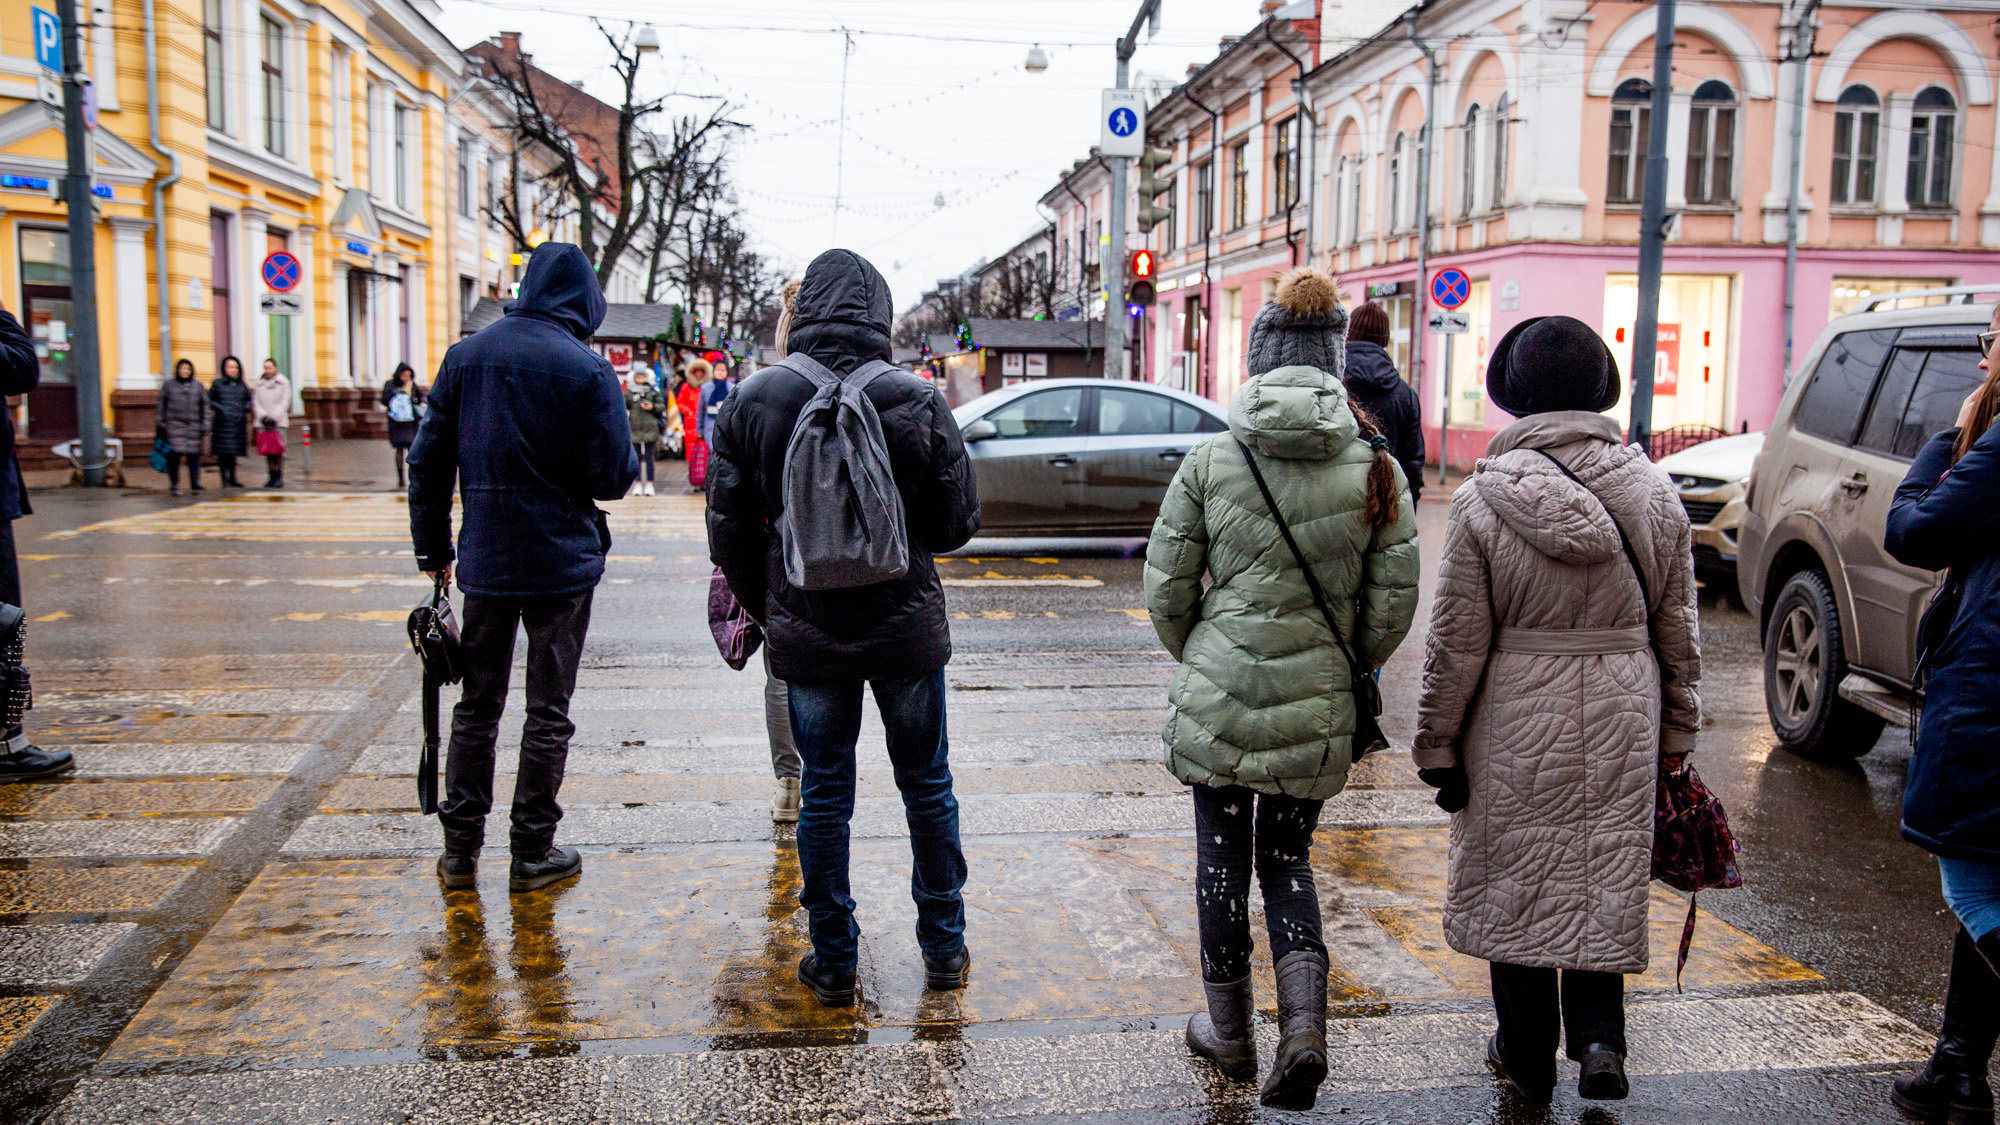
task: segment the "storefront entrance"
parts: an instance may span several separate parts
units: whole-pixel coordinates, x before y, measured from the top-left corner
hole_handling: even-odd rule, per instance
[[[27,422],[24,435],[37,441],[60,442],[79,436],[71,330],[73,324],[67,232],[23,227],[19,233],[22,282],[21,319],[32,338],[41,367],[40,387],[26,396]]]
[[[1656,434],[1676,426],[1702,425],[1731,430],[1730,418],[1733,347],[1733,278],[1729,276],[1667,275],[1662,279],[1654,376],[1652,429]],[[1627,379],[1625,392],[1611,413],[1624,425],[1629,425],[1633,335],[1638,305],[1637,278],[1632,275],[1610,275],[1606,283],[1603,332]]]

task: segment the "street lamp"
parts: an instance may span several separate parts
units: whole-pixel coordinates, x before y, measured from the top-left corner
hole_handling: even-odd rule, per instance
[[[640,54],[657,53],[660,49],[660,38],[654,27],[650,24],[645,24],[638,33],[635,42],[635,49]]]
[[[1040,73],[1046,70],[1049,66],[1047,53],[1037,44],[1032,46],[1024,65],[1026,70],[1031,73]]]

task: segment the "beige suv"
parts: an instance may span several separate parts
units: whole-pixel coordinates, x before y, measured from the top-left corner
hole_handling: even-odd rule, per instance
[[[1953,424],[1961,402],[1982,378],[1976,337],[1990,322],[1994,297],[2000,286],[1965,286],[1886,297],[1828,326],[1786,390],[1751,475],[1747,511],[1739,536],[1737,586],[1762,628],[1767,712],[1782,747],[1821,759],[1851,759],[1869,751],[1888,722],[1908,725],[1918,620],[1937,582],[1937,573],[1903,566],[1883,550],[1888,508],[1912,458],[1931,436]],[[1949,302],[1877,312],[1877,306],[1915,299]]]

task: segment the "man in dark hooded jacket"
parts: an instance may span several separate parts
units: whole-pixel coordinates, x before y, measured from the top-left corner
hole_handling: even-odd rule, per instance
[[[967,972],[961,891],[966,875],[947,753],[943,668],[952,654],[945,600],[932,555],[962,546],[980,526],[974,476],[955,420],[938,389],[906,373],[884,374],[863,391],[877,412],[906,521],[909,546],[908,572],[896,579],[857,588],[804,591],[790,586],[775,525],[783,509],[783,471],[787,448],[801,411],[816,390],[811,380],[785,367],[772,367],[748,378],[724,400],[712,432],[708,515],[711,555],[740,602],[765,626],[774,675],[786,682],[793,734],[804,765],[798,835],[802,883],[814,952],[800,964],[799,977],[828,1006],[853,1004],[858,935],[848,877],[849,833],[864,682],[873,689],[911,832],[918,939],[930,988],[960,988]],[[870,263],[850,251],[832,249],[811,262],[796,298],[787,346],[843,376],[890,355],[891,296],[886,282]]]
[[[1414,503],[1419,499],[1423,483],[1425,445],[1418,399],[1413,388],[1401,377],[1386,349],[1390,339],[1390,322],[1385,309],[1371,301],[1356,307],[1349,318],[1344,379],[1351,400],[1368,412],[1390,444],[1390,451],[1402,468]]]
[[[610,535],[594,500],[619,500],[639,473],[621,387],[609,363],[584,345],[605,315],[606,303],[586,256],[574,245],[545,243],[533,253],[516,300],[501,320],[448,350],[430,392],[428,409],[407,457],[412,531],[419,567],[448,583],[455,565],[449,514],[455,480],[463,503],[455,573],[464,598],[462,637],[466,663],[463,693],[454,711],[440,814],[446,844],[437,869],[446,888],[472,887],[491,804],[497,733],[507,692],[517,626],[527,631],[526,712],[512,812],[510,887],[532,890],[580,872],[580,854],[552,842],[562,812],[557,800],[573,726],[567,714],[589,621],[594,589],[603,573]]]

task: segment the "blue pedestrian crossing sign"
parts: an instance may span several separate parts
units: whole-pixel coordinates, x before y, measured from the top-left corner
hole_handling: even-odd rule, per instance
[[[267,256],[262,265],[262,276],[268,288],[275,292],[284,293],[295,289],[301,278],[301,264],[295,256],[285,251],[276,251]]]
[[[1470,280],[1463,270],[1453,267],[1447,267],[1434,274],[1430,284],[1430,295],[1434,305],[1450,311],[1458,308],[1469,298]]]
[[[1146,111],[1142,90],[1112,88],[1103,90],[1100,117],[1100,154],[1113,157],[1138,157],[1145,151]]]

